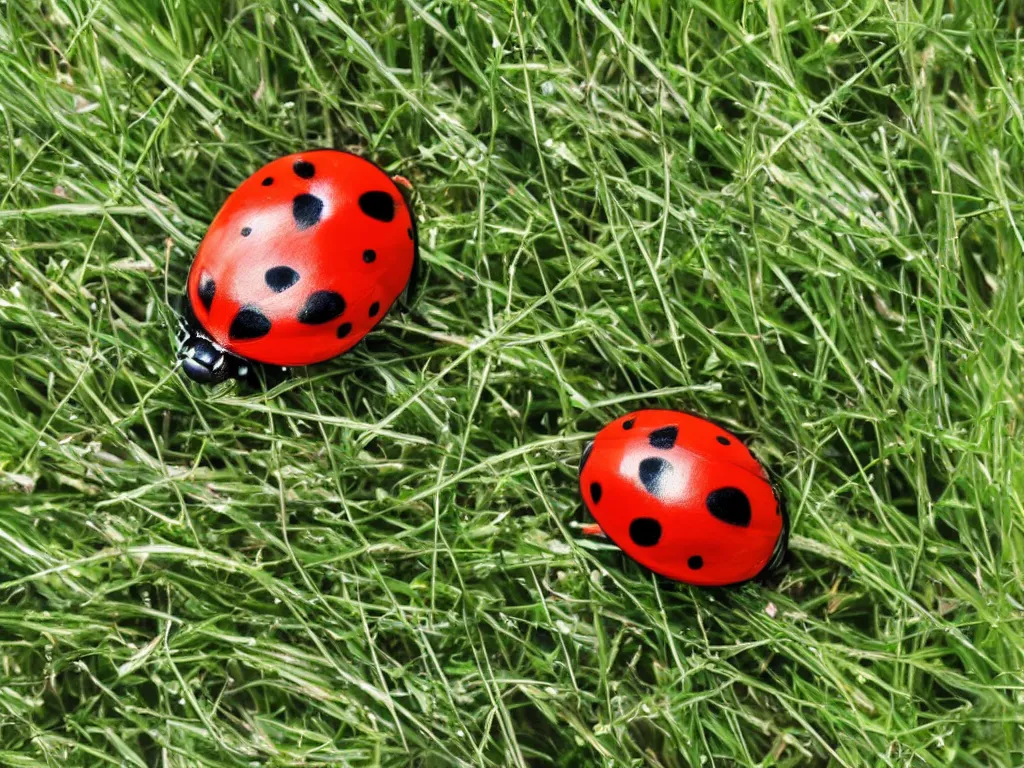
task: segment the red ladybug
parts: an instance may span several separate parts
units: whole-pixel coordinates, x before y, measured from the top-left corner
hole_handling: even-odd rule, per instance
[[[584,502],[598,524],[587,533],[603,532],[637,562],[666,577],[694,585],[717,586],[745,581],[778,564],[785,554],[789,520],[763,468],[738,438],[709,421],[681,412],[669,410],[643,410],[626,415],[604,427],[584,450],[580,468],[579,483]]]
[[[383,170],[367,160],[343,151],[317,150],[282,157],[266,165],[241,184],[225,201],[199,247],[187,281],[189,328],[180,353],[187,376],[202,383],[247,375],[250,361],[281,366],[307,365],[327,360],[348,351],[380,322],[414,277],[417,257],[414,217],[401,191]]]

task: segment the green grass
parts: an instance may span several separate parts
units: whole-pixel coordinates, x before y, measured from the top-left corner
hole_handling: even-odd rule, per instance
[[[0,10],[0,766],[656,766],[1020,766],[1024,760],[1024,257],[1024,44],[1019,0],[765,0],[632,0],[428,2],[8,0]],[[393,315],[352,355],[293,374],[267,391],[189,387],[174,366],[175,299],[205,227],[233,186],[275,156],[318,145],[360,150],[413,182],[427,280],[413,312]],[[792,557],[776,580],[729,590],[702,590],[657,580],[605,543],[583,540],[575,466],[584,440],[609,419],[646,405],[706,413],[742,435],[778,474],[793,518]]]

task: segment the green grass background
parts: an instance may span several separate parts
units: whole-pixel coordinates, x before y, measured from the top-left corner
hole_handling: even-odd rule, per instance
[[[0,766],[77,766],[1018,766],[1024,763],[1024,459],[1022,455],[1024,4],[1015,0],[654,0],[214,2],[210,0],[6,0],[0,13]],[[232,188],[274,156],[321,145],[362,151],[413,182],[427,279],[413,312],[393,315],[351,356],[295,373],[266,391],[188,386],[174,366],[175,299],[205,227]],[[706,591],[657,580],[602,541],[583,540],[575,467],[583,442],[608,419],[645,405],[691,409],[733,428],[778,475],[793,518],[792,558],[772,583]]]

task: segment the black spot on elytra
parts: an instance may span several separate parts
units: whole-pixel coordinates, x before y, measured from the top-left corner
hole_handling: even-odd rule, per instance
[[[394,218],[395,208],[394,200],[388,192],[376,191],[372,191],[361,194],[358,202],[360,208],[367,216],[383,222],[390,222]]]
[[[265,282],[274,292],[279,293],[286,290],[299,281],[299,273],[291,267],[285,266],[277,266],[267,270],[265,274]]]
[[[373,302],[369,308],[369,317],[374,317],[378,314],[379,310],[379,302]]]
[[[751,509],[749,500],[742,490],[732,487],[723,487],[710,492],[706,499],[706,506],[711,515],[725,523],[741,527],[749,526],[751,519]]]
[[[205,309],[209,311],[216,292],[216,285],[214,279],[208,274],[204,273],[201,276],[198,288],[198,296]]]
[[[670,467],[669,462],[659,457],[651,457],[641,460],[639,467],[639,478],[647,491],[656,496],[660,494],[662,474]]]
[[[695,570],[700,570],[703,566],[703,561],[702,557],[698,555],[694,555],[689,558],[687,562],[690,569]]]
[[[339,339],[347,336],[351,331],[353,325],[349,322],[345,322],[338,327],[337,332],[337,336]]]
[[[407,234],[410,240],[414,240],[414,232],[412,228],[411,227],[407,229]]]
[[[662,528],[659,522],[651,518],[636,518],[630,523],[629,530],[629,535],[631,539],[637,546],[646,547],[650,547],[656,545],[660,539],[662,534]]]
[[[596,482],[592,482],[590,486],[590,491],[592,500],[595,504],[599,503],[602,495],[602,488],[600,484]]]
[[[376,253],[373,249],[368,249],[363,252],[362,258],[365,263],[373,263],[376,259]]]
[[[678,433],[678,428],[675,426],[668,426],[652,431],[649,436],[649,442],[652,447],[659,449],[670,449],[674,446]]]
[[[271,322],[259,309],[251,305],[245,305],[237,314],[231,324],[229,331],[230,338],[239,340],[260,338],[266,335],[271,330]]]
[[[268,176],[263,179],[261,183],[262,186],[268,186],[273,185],[274,181],[273,177]]]
[[[295,197],[293,201],[293,217],[299,230],[305,230],[317,224],[320,220],[323,210],[323,203],[321,199],[306,192]]]
[[[727,446],[731,444],[731,441],[727,438],[723,436],[717,436],[716,438],[717,442],[724,446]]]
[[[297,160],[293,165],[293,170],[300,178],[307,179],[312,178],[315,173],[315,168],[313,164],[304,160]]]
[[[344,298],[335,291],[321,290],[311,294],[297,316],[301,323],[313,325],[326,323],[340,316],[345,310],[346,304]]]
[[[252,228],[247,226],[242,228],[240,234],[244,237],[248,237],[252,232]]]
[[[629,430],[633,428],[636,419],[629,419],[623,422],[622,426],[624,430]]]

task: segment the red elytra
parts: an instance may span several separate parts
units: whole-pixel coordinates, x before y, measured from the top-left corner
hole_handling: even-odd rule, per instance
[[[718,586],[747,581],[780,562],[785,553],[789,522],[764,469],[740,440],[719,426],[695,416],[672,410],[641,410],[615,420],[602,429],[584,451],[579,474],[580,489],[585,504],[603,532],[630,557],[651,570],[671,579],[702,586]]]
[[[244,181],[225,201],[199,247],[188,278],[187,295],[197,329],[183,350],[186,373],[201,382],[225,379],[229,367],[217,358],[233,356],[236,369],[246,361],[286,366],[315,364],[345,353],[377,325],[406,288],[415,270],[416,246],[413,215],[402,192],[382,169],[357,155],[335,150],[318,150],[285,156],[269,163]]]

